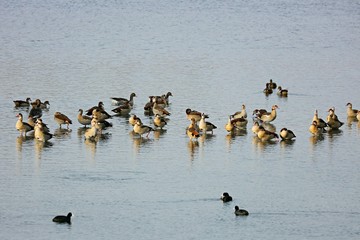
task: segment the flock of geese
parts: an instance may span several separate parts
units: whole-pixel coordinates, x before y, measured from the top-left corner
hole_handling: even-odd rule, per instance
[[[104,108],[104,104],[101,100],[97,105],[85,110],[79,109],[77,117],[78,122],[86,128],[84,135],[85,140],[96,141],[102,136],[102,131],[113,126],[108,120],[114,116],[127,116],[129,122],[133,127],[133,133],[142,137],[146,135],[147,138],[152,131],[163,130],[167,123],[171,114],[167,109],[170,103],[169,99],[173,93],[169,92],[162,95],[149,96],[149,100],[144,107],[144,115],[153,116],[152,120],[153,126],[145,125],[139,117],[134,114],[130,114],[134,104],[135,93],[131,93],[129,98],[114,97],[110,98],[115,108],[111,110],[114,114],[109,114]],[[48,108],[50,105],[49,101],[42,102],[39,98],[32,103],[30,97],[25,100],[19,100],[13,101],[16,108],[30,108],[27,122],[24,121],[24,117],[22,113],[18,113],[17,117],[16,128],[20,133],[21,136],[26,136],[27,133],[33,131],[33,137],[39,141],[46,142],[53,137],[47,125],[41,119],[43,110]],[[263,109],[255,109],[252,113],[252,119],[253,125],[251,129],[254,134],[263,142],[270,141],[273,139],[278,140],[280,135],[281,140],[286,141],[291,141],[295,139],[296,135],[292,130],[285,128],[280,129],[279,135],[268,127],[268,123],[272,122],[276,119],[278,106],[274,104],[270,111]],[[195,141],[202,135],[213,133],[217,126],[208,121],[209,115],[189,108],[185,110],[186,117],[190,122],[186,129],[186,133],[191,141]],[[344,123],[340,121],[335,113],[335,108],[333,107],[328,110],[328,114],[326,121],[318,117],[318,111],[316,110],[311,124],[308,131],[313,135],[318,136],[331,129],[339,129]],[[228,116],[228,121],[224,127],[227,132],[232,133],[239,131],[246,130],[248,122],[248,115],[244,103],[241,110]],[[68,129],[72,121],[69,117],[60,112],[54,112],[54,121],[58,124],[60,129],[65,124]],[[283,89],[271,80],[266,85],[264,92],[270,93],[270,90],[278,88],[278,94],[283,97],[287,96],[287,90]],[[347,103],[347,117],[360,121],[360,112],[352,107],[352,103]]]

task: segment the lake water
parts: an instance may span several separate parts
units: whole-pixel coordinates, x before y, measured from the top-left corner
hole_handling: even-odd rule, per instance
[[[0,166],[0,239],[240,239],[360,239],[360,166],[359,155],[360,125],[355,121],[347,121],[345,104],[351,102],[359,110],[360,68],[360,2],[351,0],[339,1],[250,0],[236,1],[125,1],[60,1],[26,0],[28,1],[0,1],[0,107],[1,111]],[[132,91],[137,94],[132,112],[140,117],[144,123],[150,125],[153,118],[144,115],[143,107],[151,95],[160,95],[169,91],[173,93],[168,110],[172,113],[165,132],[151,133],[149,137],[141,139],[131,134],[132,128],[125,117],[112,117],[113,127],[104,131],[105,137],[96,143],[84,142],[83,129],[76,119],[78,108],[88,109],[102,100],[108,113],[112,109],[110,97],[128,97]],[[240,110],[242,103],[246,105],[249,116],[255,108],[269,109],[275,104],[279,106],[277,119],[272,123],[277,133],[284,127],[293,130],[297,137],[292,143],[261,143],[252,134],[250,120],[244,133],[234,136],[228,134],[224,128],[229,115]],[[27,119],[28,110],[14,108],[13,100],[26,98],[50,100],[50,109],[41,117],[55,135],[46,145],[29,138],[23,140],[15,128],[16,114],[22,112]],[[207,113],[211,122],[218,126],[213,135],[202,136],[197,142],[191,142],[184,132],[189,123],[185,115],[186,107]],[[345,123],[338,131],[324,134],[322,139],[313,138],[308,130],[316,108],[325,120],[329,107],[335,107],[339,119]],[[280,98],[275,94],[265,96],[262,92],[269,78],[290,91],[288,98]],[[60,130],[52,116],[58,110],[74,120],[69,131]],[[70,211],[74,214],[71,225],[59,225],[51,221],[55,215],[66,214]],[[250,211],[249,217],[236,217],[233,212],[235,204]],[[218,199],[225,190],[233,196],[233,202],[225,204]]]

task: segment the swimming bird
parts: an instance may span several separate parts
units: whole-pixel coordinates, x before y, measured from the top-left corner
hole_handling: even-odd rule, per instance
[[[228,192],[224,192],[220,198],[223,202],[228,202],[232,201],[232,197],[230,196]]]
[[[139,134],[141,138],[143,134],[147,134],[146,137],[148,137],[151,131],[154,131],[154,129],[146,125],[143,125],[143,124],[140,119],[138,119],[135,124],[133,129],[135,133]]]
[[[294,132],[286,128],[282,128],[280,131],[280,136],[282,140],[291,140],[296,137],[294,133],[292,133]]]
[[[339,120],[332,109],[329,109],[329,115],[327,117],[327,123],[328,127],[330,127],[332,129],[339,129],[344,123]]]
[[[120,105],[129,104],[132,108],[134,104],[134,97],[138,97],[137,96],[134,92],[132,94],[131,92],[129,99],[124,98],[120,97],[111,97],[113,105]]]
[[[61,125],[66,124],[67,126],[67,128],[69,128],[69,124],[72,124],[71,118],[70,120],[66,115],[59,112],[55,112],[54,115],[54,120],[58,123],[60,128],[61,128]]]
[[[165,119],[158,114],[156,114],[154,118],[153,122],[155,126],[156,127],[157,127],[161,129],[166,125],[167,125],[167,123]]]
[[[276,89],[277,88],[277,84],[274,82],[273,81],[271,78],[269,81],[270,82],[265,85],[271,89]]]
[[[119,115],[124,116],[129,115],[130,111],[131,113],[132,107],[129,102],[127,102],[122,105],[116,108],[111,110],[113,112],[117,115]]]
[[[171,92],[170,91],[168,92],[164,95],[163,96],[164,101],[165,100],[166,105],[169,105],[169,97],[172,96],[173,96]]]
[[[86,126],[91,124],[91,122],[92,118],[86,115],[83,115],[83,109],[79,109],[78,112],[79,112],[77,116],[77,118],[78,122],[86,127]]]
[[[153,103],[152,110],[153,114],[157,114],[161,116],[162,117],[171,115],[171,113],[164,108],[158,105],[157,101],[157,97],[153,98]]]
[[[282,87],[280,86],[278,86],[278,90],[277,95],[284,97],[287,97],[288,95],[288,90],[286,89],[282,89]]]
[[[277,134],[274,132],[273,132],[266,130],[265,129],[263,126],[259,126],[259,130],[257,134],[258,138],[262,141],[268,141],[275,138],[277,139],[279,138]]]
[[[273,90],[267,86],[266,87],[263,91],[263,94],[264,92],[267,96],[268,95],[273,93]]]
[[[93,120],[92,118],[91,124],[91,128],[90,128],[86,130],[84,136],[86,141],[87,140],[95,140],[95,139],[98,135],[99,131],[101,131],[101,127],[100,127],[96,118],[94,118]]]
[[[242,106],[242,110],[234,113],[234,114],[230,116],[235,119],[238,118],[243,118],[241,117],[246,118],[247,118],[247,114],[245,105],[243,103]]]
[[[39,141],[43,142],[47,142],[49,140],[53,137],[53,134],[50,133],[45,130],[44,127],[42,120],[39,118],[38,120],[37,118],[36,124],[34,128],[34,138],[38,140]]]
[[[85,113],[87,116],[91,116],[93,114],[93,110],[96,109],[100,111],[104,110],[104,105],[102,101],[99,101],[97,106],[94,106],[85,111]]]
[[[197,122],[201,120],[202,114],[201,112],[194,110],[189,109],[191,108],[187,108],[185,112],[186,112],[186,115],[187,119],[191,121],[191,119],[193,119]],[[208,115],[205,114],[205,118],[208,118]]]
[[[205,133],[206,135],[206,132],[211,131],[212,135],[213,134],[213,130],[217,128],[215,125],[210,122],[205,121],[205,114],[203,113],[200,121],[199,122],[199,129]]]
[[[280,108],[276,105],[273,105],[272,108],[271,112],[262,113],[262,114],[260,113],[258,118],[263,122],[267,122],[265,123],[271,122],[275,120],[277,116],[276,109]]]
[[[245,216],[249,215],[249,212],[247,210],[243,209],[241,209],[237,206],[235,206],[235,209],[234,214],[237,216]]]
[[[310,126],[309,128],[309,132],[313,134],[314,135],[318,135],[322,134],[322,130],[323,132],[322,128],[318,127],[318,125],[317,121],[314,120]]]
[[[195,139],[196,141],[198,137],[199,138],[200,135],[197,129],[198,129],[198,126],[196,125],[196,121],[194,118],[190,120],[192,121],[191,122],[187,129],[187,134],[190,139],[191,140]]]
[[[19,118],[18,119],[15,126],[18,131],[19,131],[21,136],[26,136],[26,133],[32,130],[34,130],[34,127],[27,123],[28,122],[23,122],[23,117],[22,113],[19,113],[15,116]]]
[[[49,101],[44,101],[43,103],[40,99],[36,99],[35,101],[31,103],[32,107],[34,107],[38,106],[42,109],[47,109],[48,107],[48,105],[50,105]]]
[[[37,103],[37,105],[33,105],[32,108],[29,113],[29,116],[31,116],[35,118],[41,118],[42,116],[42,110],[40,106],[41,102],[40,104],[40,101],[36,101]]]
[[[246,118],[242,117],[240,118],[233,118],[231,119],[231,123],[234,127],[238,127],[241,128],[246,127],[246,126],[248,122],[248,120]]]
[[[352,106],[352,104],[350,103],[348,103],[346,104],[347,108],[347,116],[350,117],[356,117],[359,111],[357,109],[353,109]]]
[[[15,107],[28,107],[30,106],[30,102],[31,100],[28,96],[25,101],[23,100],[15,100],[13,101],[15,105]]]
[[[71,224],[71,220],[72,214],[70,211],[67,215],[67,216],[60,215],[53,218],[52,220],[53,222],[62,223],[66,223]]]

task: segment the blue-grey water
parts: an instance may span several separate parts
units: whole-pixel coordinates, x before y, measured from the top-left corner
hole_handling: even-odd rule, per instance
[[[153,0],[123,1],[67,1],[45,0],[0,1],[0,132],[0,231],[1,239],[297,239],[360,239],[360,167],[359,154],[360,126],[357,121],[347,121],[345,104],[351,102],[356,109],[360,109],[359,93],[360,85],[360,2],[355,0],[333,1],[312,0],[304,1],[287,0],[191,1],[157,1]],[[172,113],[165,132],[151,133],[147,139],[131,135],[132,127],[125,117],[112,117],[113,127],[104,131],[105,137],[95,143],[84,141],[83,129],[76,119],[78,108],[88,109],[102,100],[108,113],[112,109],[110,97],[127,97],[134,91],[137,95],[132,113],[138,115],[145,124],[152,125],[152,118],[144,115],[143,107],[151,95],[160,95],[169,91],[173,93],[168,110]],[[229,115],[240,110],[244,103],[249,114],[256,108],[269,109],[275,104],[279,106],[277,119],[272,123],[278,133],[283,126],[293,130],[297,137],[292,143],[261,143],[252,134],[250,118],[246,132],[237,136],[229,135],[224,128]],[[45,145],[31,138],[21,138],[15,128],[16,114],[22,112],[27,119],[28,109],[15,109],[12,100],[27,98],[50,100],[50,109],[41,117],[55,136]],[[187,107],[209,114],[209,121],[218,126],[213,135],[201,136],[197,142],[191,142],[185,132],[189,122],[184,115]],[[345,123],[339,131],[324,134],[323,138],[314,138],[308,131],[316,108],[325,120],[329,107],[335,107],[339,119]],[[290,91],[288,98],[279,98],[275,93],[266,97],[262,92],[269,78]],[[74,120],[69,131],[60,130],[52,116],[58,110]],[[70,212],[74,214],[71,226],[52,223],[53,216]],[[235,204],[250,211],[249,217],[236,217],[233,212]],[[225,204],[218,199],[225,190],[233,196],[233,202]]]

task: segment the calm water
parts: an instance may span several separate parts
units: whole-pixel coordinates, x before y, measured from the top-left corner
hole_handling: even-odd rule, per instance
[[[0,2],[0,107],[1,111],[0,166],[0,224],[1,239],[201,239],[239,239],[239,235],[247,239],[359,239],[360,231],[360,167],[359,156],[360,124],[346,120],[346,102],[352,102],[355,109],[359,109],[360,67],[360,2],[351,0],[339,1],[245,1],[100,1],[27,1]],[[82,128],[76,119],[78,108],[88,109],[102,100],[109,113],[112,108],[109,96],[128,97],[132,91],[137,94],[133,111],[148,125],[152,119],[144,115],[143,108],[150,95],[160,95],[168,91],[173,93],[169,110],[172,114],[166,132],[151,134],[148,140],[131,136],[132,128],[125,117],[112,118],[113,128],[106,130],[106,137],[95,144],[84,142]],[[292,129],[298,137],[293,143],[259,143],[251,132],[251,121],[242,136],[229,136],[224,128],[228,115],[240,110],[243,103],[250,114],[254,108],[269,108],[276,103],[279,107],[277,119],[272,123],[278,133],[283,126]],[[27,109],[15,109],[12,100],[26,98],[50,100],[51,107],[42,117],[56,136],[47,144],[41,144],[31,139],[21,139],[15,128],[16,114],[21,111],[27,118]],[[213,136],[201,137],[197,143],[190,142],[184,131],[189,122],[184,116],[187,107],[208,113],[210,122],[218,126]],[[333,106],[344,125],[339,132],[325,134],[323,139],[315,139],[307,132],[316,108],[321,117],[326,119],[327,109]],[[261,92],[270,78],[291,92],[288,98],[280,98],[274,94],[267,97]],[[60,131],[52,118],[55,111],[63,112],[74,120],[69,132]],[[54,215],[74,213],[72,225],[56,225],[51,220]],[[235,217],[232,210],[236,204],[250,212],[248,217]],[[227,190],[235,201],[224,205],[218,197]]]

